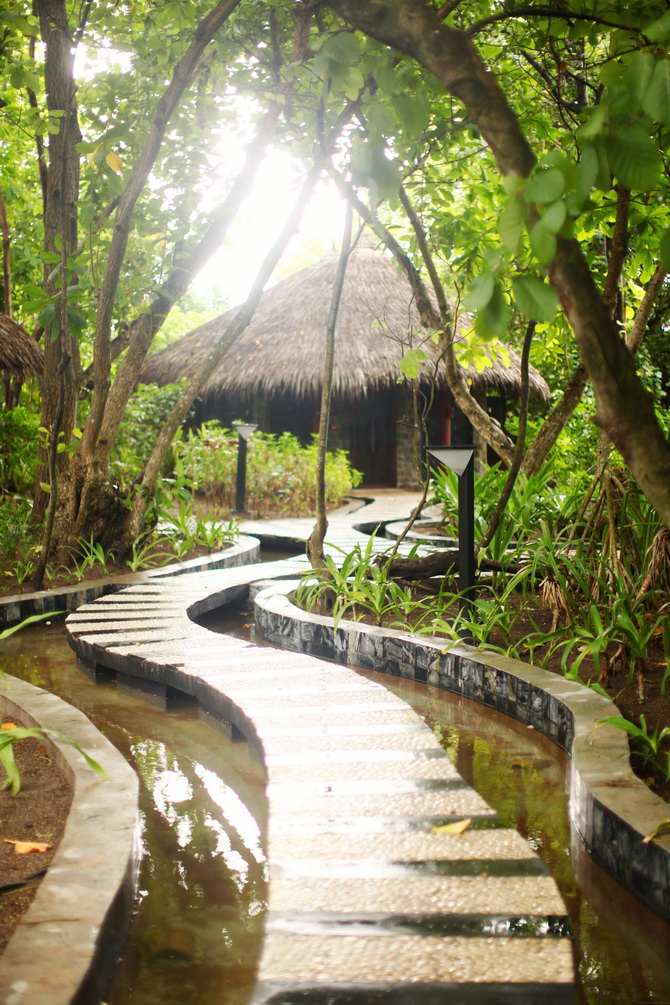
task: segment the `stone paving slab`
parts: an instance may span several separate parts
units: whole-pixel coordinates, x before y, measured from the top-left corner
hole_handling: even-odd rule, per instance
[[[460,983],[522,988],[531,982],[571,989],[574,975],[564,907],[551,877],[527,844],[461,779],[420,717],[386,689],[314,656],[281,652],[211,635],[184,616],[205,610],[256,578],[284,577],[307,565],[303,560],[181,576],[178,582],[155,581],[120,594],[121,602],[100,604],[102,618],[95,619],[96,603],[68,622],[74,650],[115,671],[127,686],[153,689],[180,687],[247,734],[264,756],[268,777],[270,869],[268,935],[260,965],[257,1001],[334,1001],[328,987],[355,984],[362,1002],[387,1000],[389,989],[412,985],[447,991]],[[369,541],[345,519],[331,521],[329,549]],[[276,521],[276,539],[310,533],[299,521]],[[467,829],[459,838],[433,830],[460,820]],[[522,919],[533,918],[538,936],[521,937]],[[549,939],[541,925],[559,927]],[[515,991],[511,1000],[520,1005],[525,1000]],[[390,543],[375,541],[375,550]],[[125,619],[126,604],[134,616]]]

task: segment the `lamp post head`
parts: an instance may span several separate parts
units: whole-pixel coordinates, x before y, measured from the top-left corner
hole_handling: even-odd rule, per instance
[[[474,455],[475,447],[471,445],[445,446],[437,446],[427,446],[427,452],[442,465],[452,470],[461,478],[471,460]]]
[[[233,425],[242,439],[247,440],[255,432],[259,425],[254,423],[234,422]]]

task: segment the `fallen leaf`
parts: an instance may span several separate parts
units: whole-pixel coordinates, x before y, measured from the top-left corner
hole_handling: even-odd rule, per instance
[[[21,840],[4,839],[5,843],[9,843],[14,845],[14,849],[17,854],[27,854],[33,852],[43,853],[52,848],[52,845],[42,842],[20,841]]]
[[[458,835],[464,832],[470,825],[472,821],[471,818],[467,818],[453,823],[441,825],[437,825],[432,828],[432,832],[445,834]]]
[[[1,725],[2,730],[12,730],[16,728],[17,728],[16,724],[12,722],[3,722]]]
[[[658,837],[670,828],[670,819],[666,818],[650,833],[643,838],[643,843],[648,844],[653,840]]]

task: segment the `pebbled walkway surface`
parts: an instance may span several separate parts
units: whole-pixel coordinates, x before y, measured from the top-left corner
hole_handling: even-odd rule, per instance
[[[317,658],[259,646],[208,632],[190,619],[243,594],[260,580],[294,577],[307,567],[304,557],[191,575],[136,586],[81,607],[66,621],[73,648],[81,657],[115,672],[120,682],[143,691],[151,700],[169,702],[173,688],[191,695],[255,746],[267,769],[269,810],[267,849],[270,876],[266,933],[254,1005],[367,1005],[374,1002],[403,1005],[537,1005],[575,1002],[573,960],[565,909],[552,878],[533,851],[461,778],[422,719],[400,699],[352,671]],[[329,540],[334,551],[368,539],[352,528],[362,514],[349,512],[330,519]],[[365,526],[409,510],[407,495],[382,499],[364,511]],[[308,536],[310,521],[278,521],[261,526],[277,540]],[[245,534],[256,528],[245,522]]]

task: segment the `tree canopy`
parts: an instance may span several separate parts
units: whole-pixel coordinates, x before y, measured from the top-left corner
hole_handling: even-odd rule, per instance
[[[441,340],[458,403],[509,463],[515,446],[473,399],[452,357],[457,315],[466,310],[473,318],[472,358],[481,345],[533,324],[532,358],[554,376],[556,406],[523,461],[531,469],[541,462],[590,378],[598,422],[666,523],[670,523],[670,448],[657,404],[639,373],[640,348],[651,319],[657,358],[666,336],[666,272],[670,270],[670,220],[667,155],[670,120],[670,16],[664,3],[599,0],[503,5],[490,0],[346,0],[279,2],[244,0],[108,3],[18,0],[0,15],[4,106],[0,110],[1,191],[6,212],[4,306],[43,341],[42,427],[47,432],[35,512],[51,512],[55,540],[129,533],[128,513],[135,509],[135,534],[153,488],[153,474],[121,493],[108,474],[110,454],[144,360],[168,312],[224,238],[269,144],[280,144],[303,163],[308,186],[328,172],[406,267],[428,324]],[[233,175],[226,154],[226,136],[246,137],[245,164]],[[199,389],[192,383],[173,417],[174,430]],[[281,255],[281,239],[265,265],[260,288]],[[282,239],[298,224],[298,205]]]

